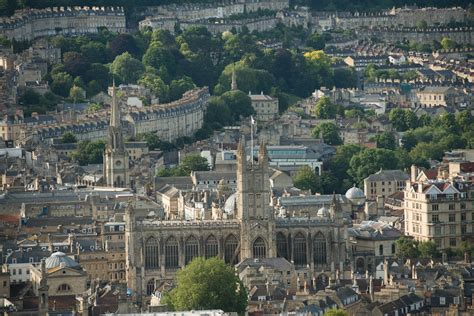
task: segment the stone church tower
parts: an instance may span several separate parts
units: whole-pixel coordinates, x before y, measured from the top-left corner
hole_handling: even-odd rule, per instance
[[[259,258],[276,257],[275,224],[273,209],[270,204],[269,170],[268,165],[268,156],[265,144],[261,143],[258,155],[258,161],[253,161],[252,157],[248,162],[245,147],[245,141],[243,137],[239,144],[237,154],[237,219],[241,222],[240,243],[240,261],[249,258]]]
[[[104,182],[107,187],[130,187],[129,170],[129,157],[123,139],[123,132],[121,124],[121,114],[119,106],[116,100],[115,82],[113,83],[112,98],[112,106],[110,122],[108,130],[108,141],[104,153],[103,162]]]

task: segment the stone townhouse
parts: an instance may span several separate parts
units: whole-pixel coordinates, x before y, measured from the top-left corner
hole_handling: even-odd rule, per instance
[[[404,204],[405,234],[412,236],[417,240],[422,241],[434,241],[439,249],[456,248],[460,246],[462,241],[472,242],[474,239],[474,229],[473,225],[474,219],[474,189],[472,185],[467,182],[452,180],[432,180],[424,179],[423,173],[418,173],[417,168],[412,168],[411,176],[404,191]]]
[[[57,7],[41,9],[31,9],[16,11],[13,16],[0,18],[0,33],[10,39],[23,40],[32,40],[41,37],[60,35],[78,35],[94,33],[98,33],[101,28],[106,28],[112,32],[122,33],[126,31],[126,19],[123,7]]]

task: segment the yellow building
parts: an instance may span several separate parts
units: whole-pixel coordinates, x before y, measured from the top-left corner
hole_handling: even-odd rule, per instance
[[[435,107],[443,106],[445,107],[454,105],[455,97],[455,89],[451,87],[445,87],[429,86],[425,87],[416,93],[418,100],[419,105],[422,107],[430,107],[428,108]]]
[[[38,295],[45,278],[49,288],[48,293],[49,296],[66,296],[82,294],[86,289],[87,274],[77,262],[73,259],[61,252],[55,252],[42,263],[41,267],[36,267],[32,266],[30,270],[30,274],[33,290],[37,296]]]
[[[260,94],[248,94],[251,100],[251,104],[256,113],[257,120],[262,121],[271,121],[275,120],[278,116],[278,99],[272,97],[268,95],[264,95],[263,92]]]

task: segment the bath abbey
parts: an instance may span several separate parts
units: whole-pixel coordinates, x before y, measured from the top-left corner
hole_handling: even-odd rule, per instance
[[[226,179],[222,179],[214,192],[187,192],[185,200],[189,204],[208,204],[211,211],[200,213],[192,217],[182,214],[171,220],[159,218],[153,211],[142,214],[129,207],[126,213],[127,278],[128,286],[136,291],[133,295],[135,300],[140,303],[152,294],[155,289],[167,281],[172,281],[177,270],[191,261],[194,257],[202,256],[207,258],[217,256],[230,264],[237,264],[247,259],[259,260],[266,258],[284,258],[294,264],[300,284],[313,282],[324,289],[332,276],[343,270],[346,259],[347,214],[343,212],[338,198],[334,195],[331,202],[317,210],[307,213],[287,212],[283,207],[275,211],[271,203],[270,174],[268,153],[265,144],[261,144],[256,158],[249,154],[243,136],[239,143],[237,151],[236,192],[232,192]]]

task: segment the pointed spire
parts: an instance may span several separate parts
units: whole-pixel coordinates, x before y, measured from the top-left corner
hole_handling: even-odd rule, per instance
[[[233,64],[232,77],[231,87],[231,91],[236,91],[238,90],[236,74],[235,68],[235,64]]]
[[[120,110],[118,104],[116,100],[116,91],[115,80],[113,77],[112,96],[112,106],[111,113],[110,126],[116,127],[120,126]]]

